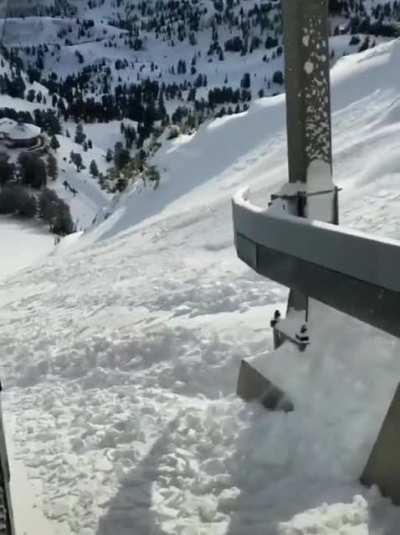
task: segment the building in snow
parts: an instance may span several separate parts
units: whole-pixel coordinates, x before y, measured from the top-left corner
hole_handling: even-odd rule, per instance
[[[41,129],[35,125],[27,123],[17,122],[8,118],[0,119],[0,141],[9,148],[29,148],[40,144],[41,136]]]

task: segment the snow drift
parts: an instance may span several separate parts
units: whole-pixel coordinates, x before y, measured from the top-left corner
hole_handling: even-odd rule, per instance
[[[125,194],[114,214],[74,246],[9,279],[0,288],[0,339],[2,350],[2,373],[7,385],[6,415],[15,415],[16,454],[43,483],[43,510],[52,520],[68,522],[71,533],[104,535],[125,533],[267,535],[397,533],[400,513],[375,491],[364,489],[356,482],[400,376],[399,342],[339,314],[327,311],[325,323],[313,317],[311,350],[301,355],[286,349],[272,371],[294,398],[296,411],[290,414],[269,414],[256,405],[244,405],[234,394],[240,358],[269,352],[272,344],[267,322],[274,309],[285,303],[285,290],[259,278],[234,257],[229,199],[239,185],[250,185],[259,204],[265,204],[271,191],[287,177],[283,96],[256,102],[247,114],[206,123],[196,135],[166,144],[156,159],[163,175],[159,191]],[[400,87],[396,73],[400,43],[395,42],[339,62],[333,71],[335,182],[343,186],[341,215],[345,225],[399,239],[400,124],[392,112]]]

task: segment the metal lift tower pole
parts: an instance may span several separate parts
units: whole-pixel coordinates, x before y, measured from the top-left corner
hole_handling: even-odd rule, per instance
[[[337,191],[332,182],[332,159],[329,54],[328,15],[328,0],[282,0],[284,35],[287,132],[289,178],[288,183],[274,199],[279,198],[286,200],[284,207],[293,215],[315,219],[331,223],[338,224],[338,210]],[[305,314],[304,321],[308,319],[309,302],[307,296],[297,291],[291,290],[289,295],[288,316],[291,310],[303,310]]]
[[[332,156],[331,133],[330,88],[328,29],[328,0],[282,0],[284,32],[287,127],[289,172],[289,183],[298,184],[299,190],[310,182],[313,162],[320,162],[319,171],[319,185],[323,185],[327,188],[332,187]]]
[[[291,290],[286,320],[281,320],[278,313],[273,320],[275,348],[287,343],[295,343],[300,350],[305,350],[310,342],[305,325],[293,336],[293,324],[306,321],[316,300],[400,339],[400,241],[388,240],[341,228],[338,224],[338,191],[332,181],[332,162],[329,75],[328,22],[328,0],[282,0],[283,11],[286,69],[288,157],[289,163],[289,180],[278,194],[272,196],[269,208],[264,210],[251,204],[244,190],[233,198],[233,218],[236,249],[239,257],[259,274],[286,286]],[[400,504],[400,384],[399,383],[360,479],[367,486],[378,485],[383,495]],[[260,400],[266,408],[276,410],[293,410],[289,392],[285,393],[269,379],[271,368],[268,362],[280,356],[279,352],[272,352],[267,357],[260,355],[242,360],[237,389],[239,395],[246,400]]]
[[[328,21],[328,0],[282,0],[284,39],[288,162],[289,173],[288,180],[277,194],[272,195],[270,205],[271,214],[282,214],[309,219],[316,219],[327,223],[338,224],[338,191],[333,183],[332,174],[331,112],[330,99],[330,63]],[[286,316],[288,321],[275,317],[271,323],[274,329],[274,343],[275,349],[288,341],[298,344],[300,349],[305,349],[303,342],[308,340],[307,323],[313,305],[309,298],[310,294],[289,282],[289,296]],[[248,362],[243,360],[238,383],[238,394],[245,399],[252,399],[258,396],[265,383],[259,376],[256,380],[260,387],[254,387],[254,375]],[[246,251],[250,251],[253,246],[240,231],[242,224],[238,217],[240,210],[234,207],[235,234],[236,246],[240,257],[260,272],[261,255],[256,251],[257,258],[250,258]],[[276,266],[278,271],[285,272],[285,264],[291,274],[296,267],[293,262],[289,265],[283,261]],[[295,337],[301,331],[299,339]],[[292,238],[284,236],[283,240]],[[285,328],[290,323],[290,329]]]

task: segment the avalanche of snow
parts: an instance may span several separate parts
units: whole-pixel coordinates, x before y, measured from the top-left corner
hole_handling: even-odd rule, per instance
[[[0,238],[1,242],[0,281],[2,281],[8,276],[15,273],[16,271],[27,267],[38,261],[49,254],[54,247],[54,237],[47,232],[39,225],[35,226],[30,222],[17,221],[8,217],[0,216]],[[29,246],[25,245],[29,242]]]
[[[43,490],[40,508],[51,521],[67,523],[71,532],[83,535],[138,534],[218,535],[397,534],[400,512],[374,488],[365,490],[357,481],[400,376],[399,342],[332,311],[311,319],[311,350],[300,354],[285,348],[278,360],[269,359],[272,373],[295,400],[296,411],[288,414],[266,412],[256,404],[245,404],[234,396],[240,358],[268,354],[273,344],[267,322],[276,308],[284,308],[286,290],[258,277],[235,257],[229,199],[240,186],[250,185],[255,202],[262,206],[287,177],[283,96],[256,101],[247,113],[204,124],[198,133],[165,143],[155,160],[163,174],[158,191],[134,190],[122,196],[112,216],[78,240],[73,239],[44,262],[8,277],[0,286],[0,344],[2,349],[1,374],[5,382],[5,419],[15,418],[13,437],[16,459],[28,467],[30,477],[40,479]],[[394,238],[400,238],[400,177],[398,109],[400,41],[337,62],[333,74],[335,181],[341,188],[341,217],[346,226]]]

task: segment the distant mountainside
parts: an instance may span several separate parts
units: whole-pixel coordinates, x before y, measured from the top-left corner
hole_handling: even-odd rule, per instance
[[[84,135],[77,135],[84,154],[89,150],[88,124],[112,122],[120,127],[120,136],[111,136],[115,144],[102,148],[107,154],[107,175],[94,173],[102,187],[112,192],[120,191],[144,173],[158,185],[158,175],[151,165],[151,159],[164,139],[184,133],[193,133],[205,120],[245,112],[256,98],[280,94],[284,89],[281,1],[243,0],[116,0],[16,0],[10,1],[0,0],[0,32],[3,57],[10,66],[9,74],[0,75],[0,94],[28,102],[31,116],[20,115],[21,104],[13,110],[0,111],[0,115],[38,124],[50,135],[70,135],[79,122]],[[395,38],[399,33],[400,3],[396,1],[347,1],[331,0],[330,5],[331,65],[343,56],[372,48],[381,42]],[[51,115],[34,113],[36,103],[51,110]],[[110,162],[118,162],[113,170],[109,170]]]
[[[55,0],[0,0],[0,9],[3,17],[3,11],[9,16],[29,16],[35,14],[43,13],[49,9],[54,8]]]

